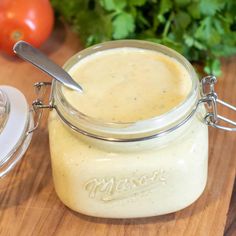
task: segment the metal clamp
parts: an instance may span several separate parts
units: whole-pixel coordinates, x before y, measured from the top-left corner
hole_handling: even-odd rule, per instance
[[[43,109],[52,109],[53,107],[53,106],[50,101],[49,104],[44,104],[46,89],[49,85],[50,87],[52,83],[50,82],[38,82],[34,84],[35,92],[37,96],[37,99],[33,101],[32,106],[30,110],[31,113],[33,113],[34,121],[34,126],[32,129],[28,130],[27,134],[29,134],[35,131],[38,127],[40,123],[42,117]]]
[[[32,103],[32,107],[31,112],[34,113],[34,118],[35,124],[33,128],[28,131],[28,135],[34,131],[38,128],[42,115],[44,109],[51,109],[55,108],[59,116],[63,122],[73,130],[87,136],[97,139],[114,142],[129,142],[146,140],[159,137],[163,135],[171,132],[175,130],[187,122],[196,112],[200,104],[205,104],[207,111],[207,113],[204,118],[206,124],[209,126],[220,129],[230,131],[236,131],[236,122],[229,119],[218,114],[217,104],[219,104],[227,107],[232,110],[236,111],[236,107],[233,106],[219,99],[215,90],[214,85],[216,84],[217,80],[215,76],[210,75],[205,77],[201,80],[201,97],[198,101],[196,105],[186,118],[176,125],[166,130],[160,131],[157,133],[148,136],[124,139],[126,138],[119,138],[105,137],[94,134],[81,129],[73,124],[65,118],[63,114],[57,108],[53,103],[51,98],[47,104],[44,103],[45,94],[47,86],[51,86],[51,82],[39,82],[34,85],[37,95],[37,99]],[[232,127],[224,126],[220,125],[220,120],[234,126]]]
[[[206,105],[208,112],[205,117],[205,123],[209,126],[220,129],[228,131],[236,131],[236,122],[233,121],[225,117],[218,114],[217,104],[218,105],[219,104],[228,108],[234,111],[236,111],[236,107],[233,106],[219,99],[216,92],[214,87],[217,81],[216,77],[212,75],[208,75],[201,80],[202,96],[203,97],[199,100],[206,103]],[[220,125],[220,121],[221,123],[222,121],[233,126],[234,127],[223,126],[225,125]]]

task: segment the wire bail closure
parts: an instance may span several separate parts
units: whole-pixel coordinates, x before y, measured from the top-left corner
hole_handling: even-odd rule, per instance
[[[198,101],[206,103],[206,107],[208,111],[204,119],[205,119],[205,123],[209,126],[220,129],[228,131],[236,131],[236,122],[232,121],[232,120],[218,114],[217,104],[218,105],[219,104],[228,108],[234,111],[236,111],[236,107],[229,104],[219,99],[216,92],[214,87],[217,81],[216,77],[213,75],[208,75],[201,80],[201,92],[202,98]],[[234,127],[231,127],[220,125],[220,121],[221,123],[222,121]]]
[[[35,131],[38,127],[40,123],[42,117],[43,111],[43,109],[52,109],[53,107],[53,106],[50,100],[48,105],[46,105],[44,104],[46,89],[46,87],[52,86],[50,85],[53,83],[49,82],[38,82],[34,84],[35,92],[37,96],[37,99],[33,101],[32,106],[30,112],[34,114],[34,126],[32,129],[28,130],[27,134],[29,134]]]
[[[50,96],[48,104],[44,104],[46,88],[53,84],[50,82],[39,82],[34,85],[36,93],[38,97],[32,104],[31,112],[34,113],[34,127],[28,131],[28,135],[29,134],[35,131],[38,127],[42,118],[42,114],[44,109],[56,109],[57,113],[63,122],[68,126],[75,131],[90,137],[106,141],[117,142],[126,142],[141,141],[159,137],[163,135],[171,132],[175,130],[187,122],[196,112],[200,104],[205,104],[206,109],[207,113],[204,118],[205,124],[212,127],[228,131],[236,131],[236,122],[229,119],[218,114],[218,110],[217,108],[218,104],[225,106],[230,109],[236,111],[236,107],[233,106],[219,99],[215,90],[215,85],[217,81],[216,77],[212,75],[209,75],[201,79],[201,97],[196,104],[196,105],[187,117],[178,124],[166,130],[148,136],[136,138],[124,139],[117,138],[105,137],[90,133],[79,128],[75,126],[67,120],[64,117],[53,103],[53,95],[52,89]],[[234,127],[224,126],[219,123],[223,121],[228,124]]]

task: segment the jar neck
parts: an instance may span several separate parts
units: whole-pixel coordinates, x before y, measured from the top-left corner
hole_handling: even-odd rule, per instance
[[[153,50],[163,53],[175,59],[181,63],[189,73],[191,79],[192,85],[191,91],[183,102],[166,113],[164,114],[150,119],[127,123],[104,123],[87,116],[74,108],[67,101],[62,92],[62,85],[54,80],[52,92],[53,96],[53,102],[58,114],[64,123],[68,125],[72,129],[87,136],[98,139],[109,141],[122,142],[139,141],[157,137],[173,131],[178,128],[182,121],[184,121],[191,113],[195,107],[198,101],[198,97],[199,85],[197,77],[191,64],[183,57],[176,52],[164,46],[146,42],[133,40],[123,40],[121,41],[117,41],[101,44],[82,51],[83,52],[77,54],[73,57],[65,64],[64,68],[68,71],[78,62],[88,56],[99,51],[113,48],[132,47]]]
[[[198,96],[194,97],[185,104],[185,105],[178,108],[167,114],[151,119],[137,122],[133,123],[120,124],[116,123],[101,124],[93,120],[86,119],[85,117],[81,116],[76,113],[73,108],[71,109],[64,104],[64,100],[59,99],[54,96],[55,108],[59,116],[64,124],[69,128],[79,133],[89,137],[101,140],[109,141],[114,142],[125,142],[142,141],[160,137],[168,134],[180,128],[192,118],[197,108]]]

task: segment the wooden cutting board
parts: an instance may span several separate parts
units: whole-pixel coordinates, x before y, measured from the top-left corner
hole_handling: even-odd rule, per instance
[[[210,128],[209,173],[207,186],[202,196],[192,205],[181,211],[163,216],[139,219],[114,220],[110,219],[102,219],[90,217],[73,212],[63,205],[58,199],[54,190],[52,181],[48,141],[47,120],[47,114],[45,113],[39,129],[35,133],[28,151],[18,166],[6,177],[0,180],[0,236],[51,235],[79,235],[94,236],[107,235],[116,236],[125,235],[129,236],[134,235],[183,236],[222,236],[224,231],[230,199],[232,193],[236,167],[236,133],[230,133]],[[0,55],[0,83],[15,86],[23,92],[30,104],[35,97],[32,85],[38,81],[49,81],[49,78],[28,64],[19,60],[5,57]],[[76,52],[82,49],[77,38],[61,25],[41,49],[60,65]],[[224,76],[220,78],[217,87],[219,97],[231,103],[236,104],[236,58],[231,58],[223,61]],[[231,113],[226,109],[219,110],[227,116]],[[234,230],[231,235],[236,235]]]

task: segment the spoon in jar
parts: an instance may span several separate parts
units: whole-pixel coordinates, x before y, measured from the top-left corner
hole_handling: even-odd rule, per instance
[[[39,50],[35,48],[31,45],[28,43],[24,41],[19,41],[14,45],[13,50],[19,57],[31,63],[35,66],[55,79],[60,82],[65,86],[73,90],[75,90],[81,93],[83,92],[83,90],[81,86],[75,82],[69,74],[62,68],[56,64],[52,61],[45,55]]]

